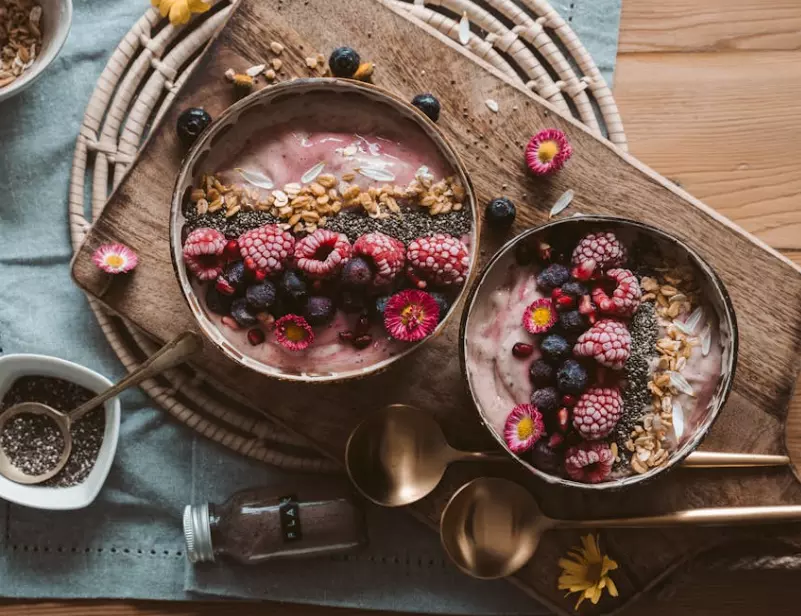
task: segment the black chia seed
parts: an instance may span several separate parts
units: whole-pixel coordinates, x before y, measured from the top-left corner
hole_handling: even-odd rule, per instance
[[[184,235],[198,228],[206,227],[218,230],[224,234],[228,239],[236,239],[245,232],[265,225],[281,222],[268,212],[258,211],[240,212],[230,218],[226,218],[224,210],[218,210],[217,212],[198,215],[193,208],[185,215]]]
[[[64,447],[63,439],[54,422],[45,416],[22,415],[8,423],[0,438],[0,445],[15,465],[25,472],[32,474],[42,473],[54,467]],[[65,467],[54,477],[39,485],[57,487],[70,487],[84,482],[95,464],[101,447],[105,428],[105,414],[103,406],[91,411],[72,425],[72,451]],[[41,376],[25,376],[16,380],[0,402],[0,412],[22,402],[39,402],[64,412],[71,411],[96,395],[92,391],[63,379]]]
[[[652,396],[647,386],[650,379],[650,359],[656,355],[656,344],[658,337],[658,330],[654,302],[643,302],[633,316],[629,326],[631,338],[631,354],[625,365],[626,385],[622,394],[623,400],[623,414],[615,429],[615,439],[622,464],[628,466],[630,453],[625,446],[635,426],[642,418],[650,405]]]

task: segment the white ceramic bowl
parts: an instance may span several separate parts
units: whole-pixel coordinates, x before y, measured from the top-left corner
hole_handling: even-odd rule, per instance
[[[33,64],[18,78],[7,86],[0,88],[0,102],[9,98],[23,91],[34,83],[57,56],[67,39],[71,27],[73,10],[72,0],[36,0],[42,8],[42,16],[41,21],[43,36],[42,49],[37,51],[37,56]]]
[[[51,487],[18,484],[0,475],[0,498],[18,504],[40,509],[55,510],[72,510],[86,507],[93,502],[105,482],[115,455],[119,436],[120,416],[121,412],[119,398],[113,398],[105,403],[105,428],[102,445],[94,467],[84,482],[73,487]],[[100,392],[114,384],[105,377],[83,366],[64,360],[48,356],[29,354],[13,354],[0,357],[0,400],[19,377],[34,375],[55,377],[70,381],[93,391]]]

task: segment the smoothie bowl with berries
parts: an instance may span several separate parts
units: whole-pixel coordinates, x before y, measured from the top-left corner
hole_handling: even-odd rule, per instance
[[[370,85],[330,79],[295,81],[268,88],[233,105],[191,148],[176,184],[171,213],[172,257],[182,289],[204,333],[231,358],[247,367],[276,378],[309,382],[339,381],[380,371],[439,332],[460,298],[476,258],[475,199],[462,163],[437,129],[420,111]]]
[[[462,321],[461,358],[474,402],[487,428],[519,462],[548,482],[594,490],[639,484],[678,463],[698,446],[723,406],[732,386],[737,358],[737,324],[729,296],[716,274],[694,251],[671,236],[650,226],[618,218],[582,216],[558,221],[524,233],[507,244],[492,258],[472,289]]]

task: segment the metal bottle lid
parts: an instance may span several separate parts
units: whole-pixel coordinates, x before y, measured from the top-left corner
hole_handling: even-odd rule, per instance
[[[214,553],[212,544],[210,518],[208,502],[200,505],[187,505],[184,510],[183,519],[183,524],[187,558],[193,563],[214,561]]]

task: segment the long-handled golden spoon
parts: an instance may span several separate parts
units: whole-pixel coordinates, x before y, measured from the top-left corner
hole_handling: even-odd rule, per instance
[[[451,499],[442,514],[440,528],[442,543],[447,553],[459,569],[471,576],[484,579],[501,578],[512,574],[526,564],[536,551],[542,534],[551,529],[635,528],[686,526],[747,525],[801,522],[801,505],[779,506],[706,508],[674,512],[653,516],[588,520],[560,520],[549,518],[542,513],[534,496],[523,487],[509,480],[497,478],[479,478],[464,485]]]
[[[505,453],[467,452],[456,450],[449,445],[439,425],[431,415],[409,405],[395,404],[373,412],[354,429],[347,442],[345,458],[348,473],[356,488],[367,498],[377,504],[388,507],[405,506],[423,498],[431,492],[441,480],[449,463],[458,461],[508,462],[512,459]],[[694,452],[684,460],[682,467],[709,468],[767,466],[782,466],[789,463],[789,457],[778,455],[734,454],[711,452]]]
[[[36,475],[27,474],[13,464],[0,446],[0,474],[15,482],[25,484],[37,484],[54,477],[67,464],[72,448],[71,424],[79,420],[88,412],[127,389],[136,385],[149,378],[181,363],[202,348],[202,338],[194,332],[185,332],[174,339],[143,363],[136,371],[132,372],[124,379],[69,413],[64,413],[41,403],[25,402],[12,406],[0,415],[0,435],[10,420],[24,414],[47,416],[53,421],[63,437],[63,449],[56,465],[46,472]]]

